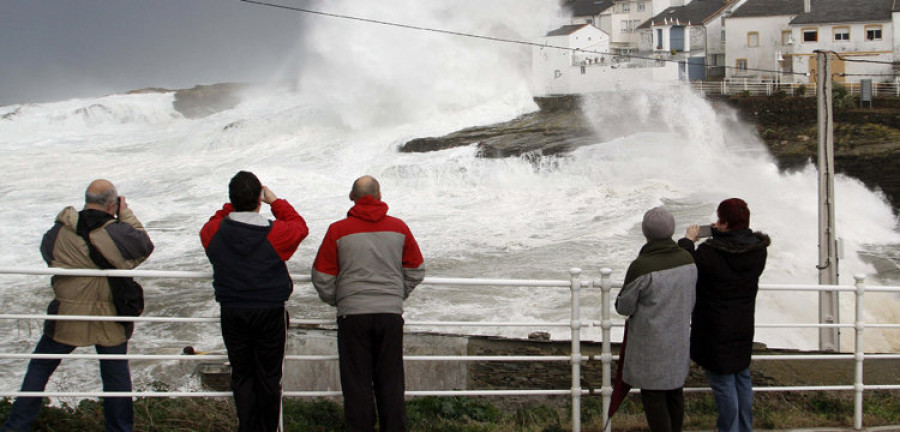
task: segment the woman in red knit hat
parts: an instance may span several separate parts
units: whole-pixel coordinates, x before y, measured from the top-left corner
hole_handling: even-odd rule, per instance
[[[749,370],[754,333],[755,304],[759,278],[765,267],[770,239],[766,234],[752,231],[749,227],[750,212],[746,202],[738,198],[731,198],[721,202],[716,210],[718,219],[712,226],[712,237],[695,247],[699,237],[699,226],[688,226],[685,236],[677,243],[693,254],[698,271],[696,302],[692,317],[690,358],[704,369],[713,391],[718,412],[717,432],[752,432],[752,388]]]

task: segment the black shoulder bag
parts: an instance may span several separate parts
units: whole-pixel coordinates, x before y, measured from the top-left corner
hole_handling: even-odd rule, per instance
[[[130,277],[107,277],[112,297],[116,310],[118,316],[140,316],[144,309],[144,298],[142,286]],[[91,260],[102,269],[115,269],[91,242],[89,236],[90,231],[84,230],[80,234],[84,239],[88,247]],[[128,321],[119,323],[126,327],[126,332],[129,337],[133,331],[133,322]]]

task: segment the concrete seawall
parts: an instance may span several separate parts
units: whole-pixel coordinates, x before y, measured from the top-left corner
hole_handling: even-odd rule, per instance
[[[435,361],[406,361],[407,390],[431,390],[568,389],[571,384],[571,365],[566,362]],[[516,355],[569,355],[571,351],[570,341],[541,341],[510,339],[494,337],[414,333],[405,335],[404,355],[412,356],[448,355],[493,356]],[[754,361],[751,366],[754,386],[852,385],[855,365],[853,359],[817,360],[763,360]],[[285,391],[340,391],[340,381],[337,360],[319,361],[289,361],[285,368],[284,385]],[[336,330],[292,328],[289,333],[288,355],[335,355],[337,351]],[[864,384],[900,384],[900,360],[872,359],[865,362]],[[599,390],[602,380],[601,361],[589,361],[582,364],[582,388]],[[819,352],[778,349],[769,349],[759,345],[754,354],[777,355],[824,354]],[[694,364],[685,387],[706,387],[707,383],[701,369]],[[601,354],[601,344],[597,342],[581,342],[582,354],[592,356]],[[216,388],[227,391],[227,380],[220,380]],[[613,352],[618,353],[618,344],[613,344]]]

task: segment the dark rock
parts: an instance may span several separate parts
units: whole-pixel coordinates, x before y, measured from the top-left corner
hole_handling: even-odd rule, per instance
[[[251,85],[234,83],[225,83],[210,85],[199,85],[189,89],[176,90],[175,95],[174,108],[187,118],[199,118],[232,108],[242,101],[240,92],[246,89]]]
[[[479,157],[491,158],[516,157],[528,154],[535,154],[545,156],[566,153],[579,146],[596,142],[597,136],[580,109],[580,99],[576,97],[535,98],[542,110],[528,114],[508,122],[488,126],[468,128],[442,137],[431,137],[414,139],[401,146],[400,152],[427,152],[477,144]]]

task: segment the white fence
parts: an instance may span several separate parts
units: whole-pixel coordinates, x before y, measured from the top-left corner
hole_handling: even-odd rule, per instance
[[[621,283],[614,283],[610,270],[603,270],[598,280],[583,280],[580,269],[572,268],[569,280],[483,279],[428,277],[422,283],[427,286],[499,286],[567,289],[571,292],[571,316],[568,322],[520,322],[486,321],[479,322],[421,321],[407,321],[408,326],[496,327],[513,326],[568,327],[571,331],[571,351],[567,356],[405,356],[404,361],[431,361],[568,362],[571,366],[571,387],[564,389],[518,390],[432,390],[408,391],[407,396],[571,396],[572,431],[581,431],[581,397],[590,393],[600,393],[603,398],[604,423],[612,392],[612,363],[618,359],[611,351],[611,329],[625,324],[612,322],[612,290],[621,288]],[[862,429],[863,393],[868,390],[900,390],[900,385],[863,385],[864,362],[870,359],[900,359],[900,354],[865,354],[863,347],[863,334],[866,329],[900,329],[900,323],[882,324],[867,324],[864,320],[864,299],[867,292],[900,293],[900,287],[865,286],[863,276],[857,276],[855,285],[761,285],[761,291],[855,292],[855,318],[853,323],[839,324],[803,323],[799,324],[759,323],[756,328],[845,328],[854,330],[854,353],[781,355],[753,355],[754,361],[805,360],[855,360],[854,382],[843,385],[760,387],[753,388],[758,392],[813,391],[854,391],[854,429]],[[198,272],[127,270],[80,270],[45,268],[34,269],[0,268],[0,274],[91,276],[129,276],[142,278],[193,279],[211,279],[212,273]],[[231,396],[231,392],[200,391],[190,392],[147,391],[117,392],[76,391],[72,392],[0,392],[0,397],[34,396],[67,397],[129,396],[136,397],[214,397]],[[118,355],[78,354],[59,355],[47,354],[0,353],[0,359],[58,358],[69,359],[106,359],[203,361],[228,359],[226,355],[208,355],[200,356],[132,354]],[[217,323],[217,317],[191,318],[165,317],[76,316],[25,314],[0,314],[0,320],[46,319],[65,320],[129,321],[152,323]],[[580,300],[583,288],[589,291],[599,289],[601,294],[601,319],[582,322]],[[581,334],[585,328],[600,328],[602,336],[601,354],[593,356],[581,355]],[[602,383],[599,389],[581,388],[581,364],[596,361],[602,364]],[[285,397],[340,397],[340,391],[284,391]],[[287,355],[285,361],[335,361],[339,357],[335,355]],[[309,325],[334,325],[334,320],[292,320],[292,324]],[[310,283],[310,276],[291,275],[296,283]],[[686,392],[709,391],[709,388],[685,388]]]
[[[770,80],[746,79],[729,79],[720,81],[691,81],[690,84],[693,89],[705,95],[726,95],[771,96],[781,93],[792,96],[799,96],[814,97],[817,91],[815,83],[804,84],[800,83],[783,83]],[[887,83],[872,83],[872,97],[900,97],[900,83],[895,82]],[[857,96],[861,93],[861,83],[834,83],[847,88],[850,94]]]

